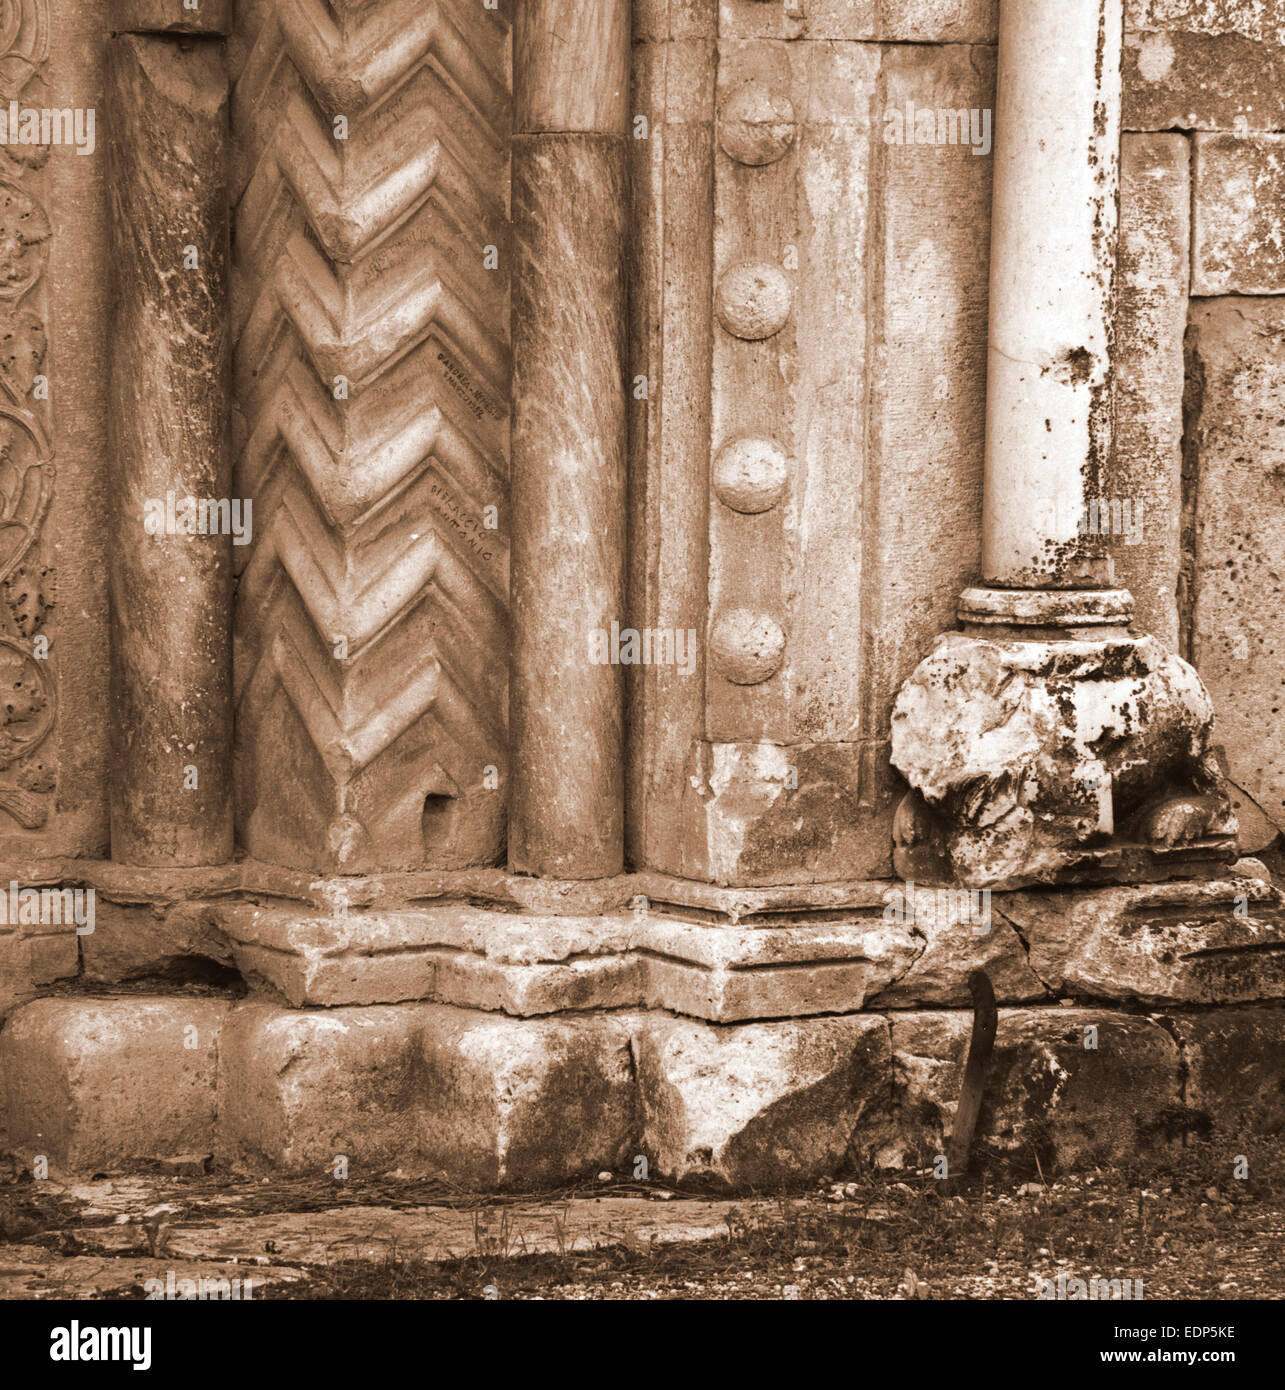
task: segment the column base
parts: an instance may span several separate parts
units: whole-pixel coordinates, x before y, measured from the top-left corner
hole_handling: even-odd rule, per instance
[[[651,1176],[711,1187],[770,1190],[872,1165],[921,1165],[945,1150],[970,1029],[968,972],[984,967],[1001,1006],[999,1042],[987,1079],[979,1145],[993,1160],[1063,1166],[1112,1160],[1208,1131],[1273,1133],[1285,1120],[1285,903],[1256,860],[1213,878],[1131,886],[993,893],[880,882],[732,890],[642,873],[606,882],[549,885],[493,873],[294,883],[311,901],[290,902],[277,871],[253,863],[177,874],[82,863],[78,878],[98,883],[95,931],[79,937],[79,976],[11,1007],[0,1031],[0,1092],[11,1147],[63,1174],[87,1174],[187,1154],[254,1171],[327,1172],[338,1157],[365,1173],[437,1174],[475,1190],[552,1187],[605,1170],[629,1174],[641,1155]]]
[[[136,996],[38,1000],[13,1013],[0,1035],[8,1150],[62,1178],[120,1172],[175,1158],[258,1172],[440,1177],[467,1190],[540,1190],[609,1172],[638,1173],[696,1188],[769,1191],[880,1167],[925,1166],[946,1151],[971,1023],[964,1010],[933,1010],[760,1022],[724,1027],[648,1012],[532,1020],[424,1003],[302,1011],[260,1003]],[[984,1163],[1023,1170],[1037,1159],[1046,1174],[1162,1151],[1189,1138],[1279,1133],[1285,1121],[1280,1058],[1285,1054],[1285,1008],[1264,1006],[1143,1015],[1109,1007],[1002,1009],[975,1149]]]
[[[894,868],[904,877],[999,890],[1041,884],[1142,879],[1187,875],[1236,857],[1236,820],[1208,745],[1213,706],[1195,670],[1154,641],[1105,625],[1099,635],[1063,631],[1056,640],[1000,624],[993,630],[946,634],[901,688],[892,715],[892,762],[913,788],[895,818]],[[1009,603],[1005,612],[969,600],[969,608],[1012,622],[1020,604]],[[1090,593],[1104,621],[1120,616],[1105,595]],[[1044,595],[1020,594],[1034,603],[1027,617],[1042,621]]]

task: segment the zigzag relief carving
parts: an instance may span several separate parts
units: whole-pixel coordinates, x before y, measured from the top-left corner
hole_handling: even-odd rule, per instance
[[[243,14],[243,64],[232,100],[238,159],[234,294],[238,493],[254,499],[254,543],[240,552],[235,654],[240,834],[250,854],[279,863],[351,872],[491,863],[503,853],[507,699],[508,292],[505,249],[510,109],[506,22],[472,0],[369,0],[361,4],[286,0]]]

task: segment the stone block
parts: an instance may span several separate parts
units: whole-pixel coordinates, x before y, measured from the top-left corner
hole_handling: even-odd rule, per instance
[[[630,1044],[631,1021],[627,1015],[520,1020],[452,1008],[427,1006],[418,1012],[422,1022],[423,1103],[418,1113],[417,1149],[429,1168],[468,1188],[549,1186],[605,1169],[624,1174],[639,1150],[634,1070]]]
[[[1196,134],[1195,139],[1193,295],[1285,295],[1285,134]]]
[[[1208,35],[1237,34],[1264,41],[1285,43],[1285,19],[1278,7],[1263,0],[1126,0],[1125,19],[1127,29],[1152,30],[1176,29]]]
[[[1204,33],[1163,31],[1127,31],[1123,53],[1123,123],[1126,131],[1215,130],[1243,132],[1280,130],[1285,124],[1285,48],[1275,41],[1260,41],[1239,33]]]
[[[1285,910],[1279,893],[1267,882],[1255,878],[1233,877],[1211,881],[1177,882],[1048,893],[1020,892],[1005,896],[1002,909],[1027,944],[1031,967],[1054,995],[1160,1004],[1233,1004],[1285,997]]]
[[[1146,1018],[1097,1009],[1050,1007],[1001,1011],[977,1134],[976,1152],[1034,1169],[1037,1158],[1045,1173],[1079,1164],[1109,1162],[1178,1140],[1184,1123],[1178,1047],[1165,1029]],[[900,1146],[908,1156],[927,1163],[947,1148],[972,1024],[968,1014],[912,1013],[890,1016]]]
[[[1118,581],[1135,597],[1135,630],[1154,636],[1171,651],[1179,642],[1177,598],[1180,558],[1183,396],[1185,383],[1184,340],[1187,324],[1190,269],[1190,150],[1187,138],[1177,135],[1124,135],[1121,154],[1121,197],[1115,366],[1116,376],[1114,451],[1108,474],[1108,501],[1128,502],[1131,525],[1123,536],[1110,537]]]
[[[1285,1009],[1274,1007],[1249,1007],[1170,1016],[1164,1021],[1180,1041],[1187,1070],[1185,1100],[1188,1107],[1207,1116],[1214,1134],[1280,1136],[1285,1130]]]
[[[219,1069],[218,1156],[287,1172],[325,1172],[339,1155],[347,1159],[349,1172],[379,1173],[415,1164],[419,1115],[426,1096],[426,1077],[421,1051],[423,1008],[396,1005],[344,1008],[322,1011],[292,1010],[261,1003],[247,1003],[232,1010],[223,1034]]]
[[[764,3],[760,0],[719,0],[721,35],[737,38],[833,39],[926,44],[984,44],[996,42],[999,0],[793,0],[789,3]]]
[[[1215,709],[1214,742],[1223,746],[1230,777],[1279,828],[1285,828],[1285,636],[1280,616],[1285,610],[1285,299],[1230,298],[1192,306],[1190,347],[1193,408],[1189,431],[1195,471],[1195,548],[1193,658],[1212,697]]]
[[[959,1008],[971,1005],[968,975],[977,968],[986,970],[999,1002],[1018,1003],[1040,1000],[1048,995],[1044,985],[1031,970],[1022,941],[1002,913],[1003,895],[950,889],[926,889],[907,884],[893,888],[890,908],[908,913],[912,929],[921,942],[921,952],[907,970],[887,986],[871,994],[866,1007],[882,1009],[910,1009],[931,1006]]]
[[[890,1065],[887,1024],[878,1016],[833,1017],[721,1026],[650,1014],[642,1021],[637,1036],[638,1083],[644,1117],[642,1149],[656,1172],[695,1184],[761,1189],[808,1182],[839,1170],[853,1145],[863,1151],[877,1148],[886,1137],[890,1112]]]
[[[197,956],[229,968],[233,963],[232,947],[220,924],[218,902],[117,902],[97,893],[94,931],[80,939],[86,980],[94,982],[112,982],[170,974],[185,961]]]
[[[164,998],[133,995],[108,999],[46,998],[32,1001],[11,1014],[0,1034],[0,1073],[6,1094],[10,1143],[24,1154],[45,1154],[54,1170],[84,1172],[187,1152],[213,1153],[217,1062],[220,1035],[229,1007],[225,1001],[196,998]]]
[[[781,927],[738,927],[682,923],[654,917],[640,922],[635,940],[647,964],[647,1006],[722,1023],[829,1013],[851,1013],[863,1008],[867,999],[906,973],[923,947],[908,925],[859,916],[855,921]]]

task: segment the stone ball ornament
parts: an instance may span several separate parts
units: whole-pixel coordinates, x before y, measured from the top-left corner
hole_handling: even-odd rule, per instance
[[[765,681],[777,672],[783,659],[786,639],[781,626],[769,615],[744,608],[734,608],[720,615],[715,621],[711,634],[711,654],[716,668],[731,684],[752,685]]]
[[[713,468],[713,483],[715,494],[722,503],[730,509],[743,514],[758,514],[769,510],[779,502],[785,490],[788,477],[788,460],[784,451],[772,440],[754,437],[736,438],[725,444],[716,457]]]
[[[735,88],[725,100],[721,115],[719,137],[721,148],[734,161],[749,166],[763,166],[779,160],[790,148],[795,136],[794,109],[788,97],[758,80],[750,80]]]
[[[727,332],[740,339],[754,341],[771,337],[783,328],[791,312],[793,292],[789,278],[778,266],[763,261],[746,261],[731,266],[721,277],[717,288],[715,309],[720,323]]]

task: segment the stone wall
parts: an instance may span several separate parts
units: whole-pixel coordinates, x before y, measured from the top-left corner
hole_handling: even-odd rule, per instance
[[[421,1164],[482,1185],[543,1182],[650,1153],[659,1171],[742,1184],[815,1176],[856,1160],[901,1163],[941,1145],[957,1088],[972,969],[988,970],[1001,1006],[1000,1052],[982,1134],[995,1150],[1103,1158],[1200,1128],[1280,1130],[1278,1091],[1258,1097],[1281,1049],[1285,910],[1260,861],[1187,882],[996,894],[981,920],[892,879],[892,816],[905,787],[888,764],[892,698],[955,613],[980,564],[996,14],[993,0],[635,0],[630,130],[575,130],[581,143],[631,160],[628,364],[617,401],[586,391],[577,427],[595,448],[622,417],[628,433],[628,546],[619,546],[620,447],[600,451],[611,484],[561,548],[552,524],[525,546],[527,594],[562,595],[562,611],[510,610],[508,475],[540,483],[551,391],[520,451],[509,437],[509,190],[511,7],[441,0],[403,30],[401,5],[248,0],[228,38],[234,449],[260,527],[224,616],[236,648],[238,853],[132,861],[108,822],[114,784],[105,567],[128,562],[137,517],[103,525],[118,451],[108,448],[109,212],[103,159],[6,148],[4,324],[0,645],[7,651],[0,884],[93,889],[95,929],[7,918],[0,928],[0,1085],[12,1139],[70,1169],[191,1150],[299,1170],[346,1150],[370,1165]],[[1276,188],[1285,137],[1285,29],[1252,0],[1133,0],[1128,10],[1116,349],[1116,442],[1099,519],[1142,628],[1194,660],[1212,691],[1247,851],[1269,851],[1285,821],[1285,645],[1279,622],[1285,543],[1285,222]],[[690,658],[627,669],[623,872],[619,872],[619,689],[600,670],[567,695],[595,748],[560,737],[557,700],[507,701],[552,648],[572,672],[585,635],[568,616],[615,595],[628,568],[622,626],[694,636]],[[0,65],[0,94],[103,109],[107,23],[82,0],[21,0]],[[561,791],[527,785],[523,814],[561,833],[564,806],[611,843],[577,878],[544,878],[503,850],[516,725]],[[624,304],[584,306],[556,249],[574,211],[547,180],[523,203],[542,303],[591,330]],[[162,649],[144,676],[182,708],[181,679]],[[541,182],[570,131],[528,122],[548,154]],[[574,587],[576,547],[593,543],[596,584]],[[172,780],[183,747],[138,772]],[[539,359],[530,313],[512,342]],[[352,125],[341,155],[325,144],[339,118]],[[608,302],[622,277],[601,273],[593,295]],[[148,5],[124,6],[157,44]],[[85,998],[124,985],[157,997]],[[596,195],[620,212],[613,172]],[[579,339],[557,379],[575,384]]]
[[[1281,409],[1285,391],[1285,184],[1285,9],[1248,0],[1132,0],[1127,12],[1125,63],[1125,175],[1117,415],[1117,492],[1143,503],[1142,542],[1117,548],[1121,570],[1139,600],[1139,619],[1195,663],[1215,701],[1215,735],[1238,796],[1242,848],[1261,851],[1285,828],[1285,479]]]

